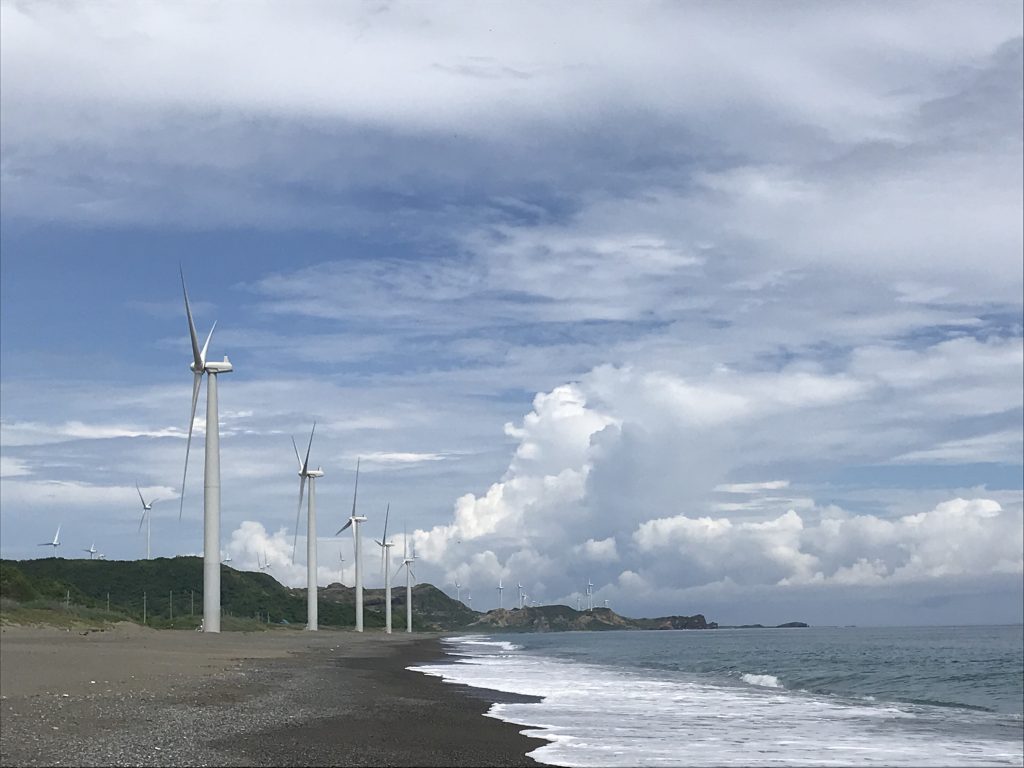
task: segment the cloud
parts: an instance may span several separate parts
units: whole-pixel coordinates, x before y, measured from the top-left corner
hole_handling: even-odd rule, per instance
[[[7,456],[0,456],[0,478],[10,478],[31,475],[32,471],[28,462]]]
[[[2,435],[4,446],[17,446],[38,445],[63,442],[73,440],[98,440],[140,437],[168,437],[183,438],[187,436],[185,430],[173,427],[154,429],[120,424],[91,424],[78,421],[68,421],[61,424],[48,424],[36,422],[8,422],[3,425]],[[201,428],[197,419],[197,431],[202,431],[205,421]]]

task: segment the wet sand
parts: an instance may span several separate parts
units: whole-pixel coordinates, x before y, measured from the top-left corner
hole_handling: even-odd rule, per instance
[[[325,631],[313,634],[295,630],[209,635],[185,631],[156,631],[124,624],[106,632],[2,627],[0,639],[0,761],[4,765],[274,765],[503,766],[535,764],[525,755],[545,742],[520,735],[520,727],[482,716],[494,701],[507,700],[506,695],[446,684],[439,679],[406,670],[408,666],[442,657],[439,636]]]

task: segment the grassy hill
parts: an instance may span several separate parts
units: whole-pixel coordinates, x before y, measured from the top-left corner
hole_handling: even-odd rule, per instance
[[[118,561],[52,558],[18,561],[0,561],[0,596],[6,602],[36,608],[57,607],[65,601],[79,609],[111,612],[111,616],[142,621],[144,594],[146,621],[151,626],[185,628],[198,626],[202,610],[203,560],[194,556],[134,561]],[[306,590],[284,587],[269,574],[240,571],[221,565],[221,602],[225,623],[231,618],[304,626],[306,619]],[[431,585],[425,583],[414,587],[414,629],[444,629],[465,626],[478,615]],[[336,583],[320,590],[318,612],[321,627],[353,627],[355,622],[354,589]],[[367,629],[384,627],[384,590],[364,590],[364,624]],[[394,627],[405,627],[405,589],[393,589],[392,598]]]

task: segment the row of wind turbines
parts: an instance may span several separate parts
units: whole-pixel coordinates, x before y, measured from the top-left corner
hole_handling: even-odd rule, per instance
[[[323,468],[310,469],[309,459],[316,426],[314,421],[304,459],[300,457],[297,446],[292,438],[300,478],[299,495],[294,531],[292,559],[294,565],[297,548],[303,498],[307,498],[307,630],[314,631],[318,630],[317,583],[317,528],[315,498],[316,480],[324,476]],[[362,632],[364,625],[362,564],[362,553],[360,527],[368,518],[357,513],[358,486],[360,463],[357,459],[352,508],[348,520],[334,535],[339,536],[351,527],[353,534],[354,568],[355,572],[355,630]],[[373,541],[381,548],[381,568],[385,581],[385,633],[392,633],[391,562],[390,548],[396,545],[387,538],[390,509],[389,503],[386,510],[382,539]],[[394,575],[406,570],[406,631],[412,633],[412,588],[415,575],[412,569],[416,554],[409,551],[407,533],[404,537],[403,561]],[[305,492],[307,480],[309,488],[308,496]]]
[[[193,390],[179,509],[179,523],[182,517],[185,487],[193,426],[203,375],[207,376],[204,491],[204,539],[203,632],[220,632],[220,468],[218,394],[218,376],[235,370],[226,355],[222,361],[208,361],[207,355],[216,322],[200,348],[183,273],[180,269],[181,280],[193,358],[189,366],[193,374]],[[324,475],[322,468],[310,469],[309,459],[315,428],[314,422],[305,458],[301,460],[293,438],[293,446],[299,465],[300,487],[292,558],[294,562],[302,503],[307,481],[309,485],[307,506],[307,630],[318,630],[317,599],[317,548],[315,492],[316,480]],[[359,527],[368,519],[356,513],[359,465],[358,460],[352,509],[349,519],[335,535],[340,536],[347,528],[352,527],[354,542],[356,631],[363,631],[363,602],[362,563]],[[390,505],[385,518],[385,530],[382,540],[376,542],[382,549],[382,561],[386,582],[386,632],[391,633],[390,548],[394,544],[386,539]],[[414,553],[409,553],[408,537],[401,567],[406,569],[407,611],[407,632],[412,632],[412,588]],[[145,514],[153,504],[147,505],[140,492]],[[270,569],[269,561],[259,565],[261,570]]]
[[[62,526],[59,525],[52,540],[38,544],[38,546],[43,546],[52,547],[55,555],[58,549],[62,544],[60,537]],[[99,559],[101,560],[106,558],[105,554],[99,552],[95,545],[95,540],[89,548],[81,550],[90,554],[90,559]]]

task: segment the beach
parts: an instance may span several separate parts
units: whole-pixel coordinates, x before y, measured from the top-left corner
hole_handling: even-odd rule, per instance
[[[482,716],[495,701],[511,701],[510,695],[442,683],[440,679],[406,670],[408,666],[443,659],[439,635],[282,630],[212,634],[146,628],[124,624],[104,631],[3,626],[0,638],[0,761],[4,765],[268,765],[506,766],[535,764],[525,755],[545,742],[520,735],[518,726]]]

